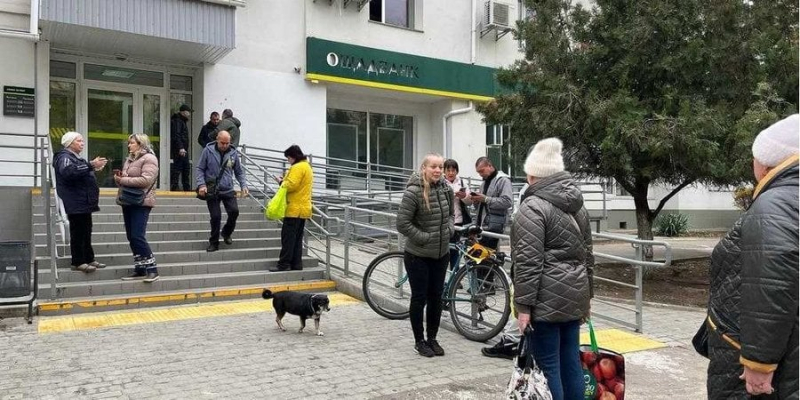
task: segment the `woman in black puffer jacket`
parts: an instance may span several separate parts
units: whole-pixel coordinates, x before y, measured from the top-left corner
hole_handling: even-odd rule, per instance
[[[706,323],[709,329],[708,343],[709,363],[707,388],[710,399],[745,399],[752,395],[770,394],[779,399],[798,399],[798,143],[800,116],[793,115],[761,131],[753,145],[753,168],[758,185],[755,190],[753,204],[715,248],[711,258],[709,311]]]
[[[442,295],[447,267],[449,263],[449,240],[454,232],[453,215],[453,192],[443,178],[443,158],[437,154],[429,154],[424,159],[419,173],[413,173],[408,182],[397,216],[397,231],[406,237],[404,262],[411,288],[410,318],[415,341],[415,349],[420,355],[428,357],[444,355],[444,351],[436,340],[442,311]],[[425,338],[423,324],[424,309],[427,304],[427,342]]]

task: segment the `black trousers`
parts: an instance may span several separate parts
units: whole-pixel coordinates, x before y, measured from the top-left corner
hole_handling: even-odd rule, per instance
[[[281,249],[278,264],[278,268],[283,269],[287,269],[302,270],[303,233],[304,234],[305,219],[302,218],[284,217],[281,233]]]
[[[214,197],[206,200],[210,216],[211,231],[209,239],[210,244],[219,244],[220,233],[223,237],[230,237],[234,231],[239,214],[238,204],[234,192],[229,193],[221,193]],[[220,202],[224,205],[227,215],[227,219],[226,223],[220,232],[221,218],[221,213]]]
[[[444,282],[450,257],[448,254],[439,259],[420,257],[404,252],[404,263],[411,288],[410,313],[410,319],[415,340],[417,342],[425,339],[423,324],[424,309],[427,304],[427,336],[429,340],[435,340],[438,333],[442,310],[442,295],[444,287]]]
[[[170,182],[171,182],[171,191],[178,191],[179,185],[178,187],[179,178],[181,179],[183,191],[191,191],[191,185],[189,181],[190,165],[188,155],[183,157],[179,156],[174,157],[172,165]]]
[[[71,265],[78,266],[95,261],[95,255],[91,244],[92,228],[92,217],[91,213],[85,213],[81,214],[68,214],[68,218],[70,225],[70,238],[71,260]]]

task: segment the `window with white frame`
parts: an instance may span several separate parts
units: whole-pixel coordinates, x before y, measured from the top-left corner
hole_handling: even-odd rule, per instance
[[[486,154],[492,162],[497,170],[501,170],[513,177],[510,141],[511,129],[509,125],[486,125]]]
[[[396,26],[415,29],[415,0],[373,0],[369,2],[370,14],[370,20]]]
[[[535,18],[536,14],[535,10],[531,7],[525,5],[526,1],[524,0],[518,0],[518,21],[529,21]],[[525,41],[520,37],[518,40],[519,50],[524,52],[525,48]]]

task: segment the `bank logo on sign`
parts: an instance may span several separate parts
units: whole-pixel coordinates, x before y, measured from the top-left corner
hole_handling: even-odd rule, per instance
[[[369,75],[371,74],[389,76],[395,76],[412,79],[419,79],[418,67],[410,65],[399,64],[378,60],[370,60],[366,61],[362,58],[346,55],[341,56],[333,52],[329,52],[326,57],[327,64],[331,67],[335,67],[351,70],[354,72],[363,72]]]

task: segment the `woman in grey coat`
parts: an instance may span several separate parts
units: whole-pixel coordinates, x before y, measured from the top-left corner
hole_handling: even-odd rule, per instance
[[[549,138],[536,143],[524,166],[529,185],[522,197],[520,206],[512,221],[511,240],[513,262],[514,300],[517,308],[519,329],[523,334],[529,325],[534,329],[527,334],[534,358],[545,374],[554,400],[584,399],[584,381],[579,356],[579,328],[582,320],[588,317],[593,263],[590,226],[587,212],[583,205],[583,198],[580,190],[569,173],[564,172],[561,140]]]
[[[443,158],[437,154],[428,154],[424,159],[419,172],[410,177],[397,214],[397,231],[406,237],[404,262],[411,288],[410,318],[415,341],[415,350],[424,357],[443,356],[445,352],[436,340],[443,306],[441,300],[449,258],[449,239],[454,232],[453,217],[453,192],[443,178]],[[425,338],[423,324],[424,309],[427,304],[427,342]]]

